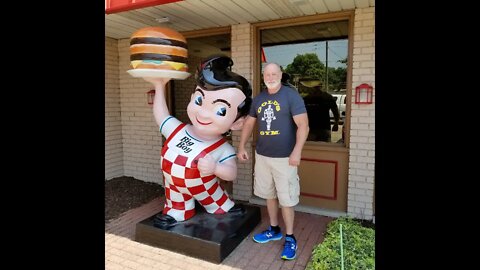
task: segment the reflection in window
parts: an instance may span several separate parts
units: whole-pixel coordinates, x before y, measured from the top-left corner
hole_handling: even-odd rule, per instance
[[[262,62],[274,62],[279,64],[285,74],[284,81],[297,89],[304,99],[309,119],[310,132],[307,140],[312,141],[335,143],[344,143],[344,125],[346,109],[347,90],[346,92],[348,48],[348,21],[338,21],[299,26],[292,26],[281,28],[262,30],[261,34],[262,42]]]

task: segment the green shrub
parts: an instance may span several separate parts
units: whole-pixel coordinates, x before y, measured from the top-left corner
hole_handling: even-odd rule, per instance
[[[343,238],[344,269],[353,269],[357,270],[364,269],[375,269],[375,230],[372,228],[365,227],[359,222],[350,218],[341,217],[334,220],[328,224],[325,236],[324,241],[315,247],[312,253],[312,257],[306,268],[308,270],[341,270],[340,232],[340,224],[342,224]]]

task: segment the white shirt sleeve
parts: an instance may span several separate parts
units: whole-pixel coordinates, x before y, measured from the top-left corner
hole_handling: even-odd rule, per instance
[[[172,133],[182,122],[176,118],[172,116],[168,116],[162,123],[160,126],[159,130],[161,134],[165,136],[165,138],[168,138]]]
[[[227,142],[220,146],[218,150],[220,150],[219,153],[221,153],[218,159],[218,162],[221,163],[236,157],[236,154],[234,148]]]

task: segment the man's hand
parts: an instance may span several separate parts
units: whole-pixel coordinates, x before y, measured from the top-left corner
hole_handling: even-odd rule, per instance
[[[334,125],[332,127],[332,131],[335,131],[333,132],[338,131],[338,123],[334,123]]]
[[[289,157],[289,165],[292,166],[299,166],[301,158],[301,153],[302,152],[298,153],[294,151],[293,151]]]
[[[214,174],[216,167],[216,161],[208,154],[207,153],[204,157],[199,159],[197,166],[201,174],[205,175],[209,175]]]
[[[240,161],[245,162],[249,159],[247,151],[243,148],[239,148],[238,150],[237,157],[239,160]]]

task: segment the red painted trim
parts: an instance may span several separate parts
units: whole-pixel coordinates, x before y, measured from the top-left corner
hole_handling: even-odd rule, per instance
[[[194,160],[191,165],[192,168],[197,168],[197,163],[200,157],[201,158],[202,158],[207,154],[211,152],[217,148],[222,145],[226,142],[226,139],[222,137],[222,138],[199,153],[194,159]]]
[[[184,1],[182,0],[107,0],[107,5],[105,11],[106,14],[118,13],[121,12],[148,7],[161,5],[180,1]]]
[[[309,158],[301,158],[301,160],[316,162],[323,163],[332,163],[335,165],[335,169],[334,186],[333,196],[328,196],[317,194],[302,192],[301,191],[300,195],[307,197],[319,198],[331,200],[336,200],[337,198],[338,175],[338,161],[332,160],[313,159]]]
[[[222,137],[221,139],[220,139],[215,143],[211,145],[207,148],[202,151],[202,152],[209,153],[211,152],[220,146],[227,141],[226,140],[226,139]]]
[[[262,46],[261,53],[261,61],[262,63],[266,63],[267,62],[263,47]]]

